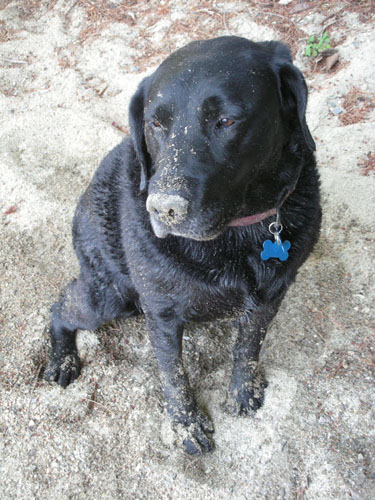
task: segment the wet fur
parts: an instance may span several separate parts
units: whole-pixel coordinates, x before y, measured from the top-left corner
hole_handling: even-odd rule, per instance
[[[80,364],[75,344],[76,329],[95,329],[113,319],[145,313],[157,361],[168,411],[176,428],[182,429],[182,440],[187,451],[193,454],[211,450],[213,426],[208,417],[198,408],[183,369],[181,357],[183,327],[185,322],[213,320],[220,318],[233,319],[238,328],[238,339],[233,353],[234,363],[228,398],[228,409],[238,415],[250,413],[262,404],[265,384],[257,370],[259,352],[269,323],[275,315],[288,287],[294,281],[298,269],[310,253],[318,237],[321,215],[319,200],[319,180],[310,140],[298,126],[291,130],[289,142],[278,151],[278,169],[285,173],[286,184],[291,172],[299,172],[299,178],[294,190],[281,206],[281,218],[284,228],[282,236],[292,242],[289,260],[283,262],[273,259],[265,262],[260,259],[263,242],[271,237],[268,228],[274,217],[248,227],[228,227],[216,239],[201,241],[170,235],[163,239],[155,236],[145,207],[152,170],[152,159],[147,151],[140,119],[143,111],[146,82],[133,99],[130,109],[132,137],[127,138],[104,158],[87,190],[81,198],[74,217],[73,230],[74,247],[81,266],[80,276],[69,285],[53,308],[51,331],[51,359],[45,377],[65,387],[79,376]],[[264,62],[275,70],[291,57],[285,46],[272,42],[267,46],[263,44],[260,54],[269,54],[269,60]],[[296,114],[296,103],[287,102],[285,113]]]

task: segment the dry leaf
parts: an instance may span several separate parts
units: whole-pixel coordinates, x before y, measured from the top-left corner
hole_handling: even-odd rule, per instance
[[[326,62],[326,66],[327,70],[329,70],[338,62],[339,58],[339,53],[337,52],[327,57]]]

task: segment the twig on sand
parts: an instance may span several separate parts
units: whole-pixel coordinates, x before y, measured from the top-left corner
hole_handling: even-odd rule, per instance
[[[23,61],[11,59],[4,57],[0,56],[0,60],[8,63],[15,64],[28,64],[28,62],[27,61]]]
[[[67,18],[68,18],[71,12],[75,7],[78,4],[79,0],[76,0],[68,10],[65,16]]]
[[[40,373],[43,365],[41,364],[40,363],[37,369],[36,375],[34,379],[32,387],[30,391],[30,396],[27,413],[29,419],[30,416],[32,400],[32,396],[37,385]]]

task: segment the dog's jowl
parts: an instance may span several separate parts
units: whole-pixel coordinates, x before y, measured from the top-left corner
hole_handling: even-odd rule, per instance
[[[65,387],[80,375],[80,364],[75,341],[76,329],[95,329],[111,320],[141,313],[145,315],[158,366],[167,408],[173,424],[183,430],[183,443],[188,453],[201,453],[213,449],[211,420],[197,405],[182,365],[182,336],[185,323],[226,318],[233,320],[238,332],[233,354],[233,370],[229,385],[228,408],[236,415],[250,414],[262,405],[265,384],[257,370],[259,353],[266,331],[299,267],[306,259],[318,237],[321,215],[319,200],[319,182],[314,155],[315,145],[305,120],[307,92],[303,75],[293,64],[288,48],[279,42],[255,43],[240,37],[223,37],[211,40],[194,42],[170,55],[152,75],[143,80],[131,101],[129,113],[131,135],[106,156],[79,202],[73,222],[74,247],[81,266],[79,277],[68,286],[52,309],[51,338],[52,350],[46,378]]]

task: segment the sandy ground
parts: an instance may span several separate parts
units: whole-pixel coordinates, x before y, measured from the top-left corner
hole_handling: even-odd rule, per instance
[[[100,18],[94,8],[99,2],[49,1],[38,8],[38,1],[4,1],[0,2],[0,286],[0,399],[0,499],[9,499],[335,499],[375,499],[374,373],[375,369],[374,321],[374,282],[375,174],[371,153],[375,152],[373,93],[375,84],[374,18],[348,9],[354,2],[332,2],[332,9],[308,9],[297,19],[291,10],[300,4],[296,0],[276,11],[266,7],[251,9],[248,2],[128,2],[131,6],[121,11],[121,2],[112,2]],[[176,444],[165,413],[154,357],[142,318],[108,326],[97,332],[79,332],[78,343],[84,366],[80,379],[65,390],[42,380],[47,361],[49,309],[63,287],[78,271],[71,243],[71,220],[76,202],[104,154],[119,142],[127,125],[127,103],[142,76],[153,69],[170,51],[196,37],[238,34],[257,40],[283,39],[292,25],[299,27],[294,46],[296,62],[306,73],[310,91],[308,122],[316,141],[322,181],[324,217],[320,243],[301,271],[270,330],[260,358],[269,383],[263,408],[252,418],[230,418],[223,409],[231,366],[231,346],[235,335],[229,323],[190,326],[185,333],[185,363],[200,402],[212,416],[216,430],[216,451],[202,458],[189,458]],[[325,25],[340,53],[339,65],[330,71],[312,64],[303,56],[305,41],[312,33],[320,33]]]

